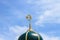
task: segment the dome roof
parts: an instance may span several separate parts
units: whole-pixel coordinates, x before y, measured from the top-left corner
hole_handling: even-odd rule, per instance
[[[28,31],[26,32],[19,37],[18,40],[43,40],[41,36],[42,35],[40,35],[33,31]]]
[[[19,40],[43,40],[41,36],[41,35],[38,34],[32,30],[31,23],[31,19],[32,19],[31,15],[29,15],[25,18],[27,18],[29,22],[29,27],[28,31],[21,35],[18,39]]]

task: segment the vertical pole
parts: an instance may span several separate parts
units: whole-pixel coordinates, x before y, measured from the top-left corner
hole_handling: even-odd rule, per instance
[[[27,15],[26,17],[29,22],[29,30],[28,28],[29,32],[32,28],[31,23],[31,19],[32,19],[31,15]]]

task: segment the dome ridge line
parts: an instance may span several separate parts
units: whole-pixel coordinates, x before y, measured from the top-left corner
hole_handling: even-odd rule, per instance
[[[27,30],[25,40],[27,40],[28,36],[27,38],[28,34],[29,30],[28,32]]]

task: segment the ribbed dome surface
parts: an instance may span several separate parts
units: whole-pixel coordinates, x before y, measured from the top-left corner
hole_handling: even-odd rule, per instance
[[[27,32],[21,35],[18,39],[19,40],[43,40],[41,36],[41,35],[38,34],[33,31],[28,31],[30,32]]]

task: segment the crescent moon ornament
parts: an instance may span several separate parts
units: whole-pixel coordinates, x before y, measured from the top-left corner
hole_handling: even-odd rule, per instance
[[[27,14],[26,19],[30,21],[32,18],[32,16],[31,15],[28,15]]]
[[[29,27],[28,31],[31,31],[32,29],[31,22],[32,16],[31,15],[27,15],[26,18],[29,22]]]

